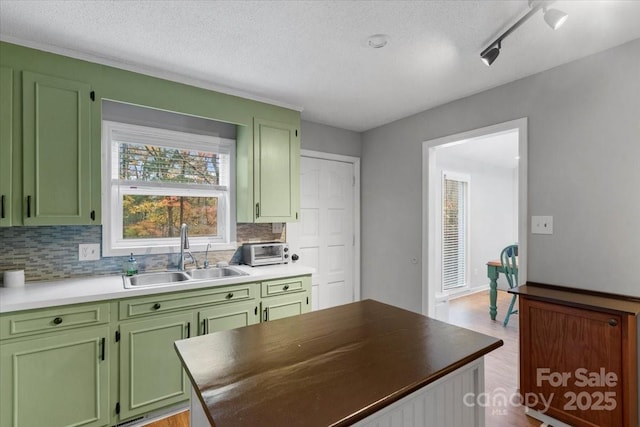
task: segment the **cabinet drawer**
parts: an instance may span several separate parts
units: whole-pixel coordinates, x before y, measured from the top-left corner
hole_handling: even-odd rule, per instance
[[[48,309],[10,314],[5,315],[0,318],[0,339],[4,339],[62,330],[86,326],[90,326],[107,323],[109,322],[109,303],[74,306],[64,306]]]
[[[198,292],[166,295],[161,294],[152,296],[119,301],[119,319],[121,320],[158,313],[167,312],[182,309],[186,309],[203,305],[222,304],[235,301],[253,300],[256,296],[255,284],[248,283],[240,285],[216,288]]]
[[[261,296],[266,297],[286,294],[305,291],[305,281],[306,277],[293,277],[295,278],[281,279],[262,282],[261,287]]]

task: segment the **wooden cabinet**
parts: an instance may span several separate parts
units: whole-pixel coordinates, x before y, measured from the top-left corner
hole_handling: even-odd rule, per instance
[[[270,321],[297,315],[311,311],[311,280],[310,276],[302,276],[298,277],[265,281],[261,283],[262,309],[262,321]]]
[[[237,222],[294,222],[299,220],[300,192],[300,137],[297,125],[254,118],[253,139],[245,137],[246,129],[238,128],[237,157]]]
[[[12,197],[13,193],[12,188],[12,164],[13,122],[13,69],[6,67],[0,67],[0,227],[12,225],[12,210],[13,202]]]
[[[529,406],[537,412],[573,426],[619,426],[636,427],[638,422],[637,407],[637,315],[640,304],[632,301],[619,301],[616,297],[578,293],[561,288],[548,288],[528,285],[518,288],[520,327],[520,380],[521,392]],[[546,408],[542,398],[550,403]],[[553,420],[543,420],[553,424]]]
[[[91,87],[85,83],[24,71],[22,75],[22,102],[23,138],[22,145],[23,157],[22,186],[23,190],[22,223],[26,225],[70,225],[91,224],[94,217],[91,206]]]
[[[157,315],[146,319],[120,324],[120,330],[119,413],[122,420],[188,399],[189,395],[188,381],[173,347],[173,342],[190,337],[195,324],[194,314],[190,311],[165,315]]]
[[[108,312],[103,311],[104,305],[96,306],[78,306],[60,310],[52,309],[41,311],[37,310],[2,316],[2,332],[0,346],[0,420],[1,426],[43,426],[60,427],[72,425],[77,426],[103,426],[109,424],[109,341]],[[100,314],[92,318],[87,313]]]

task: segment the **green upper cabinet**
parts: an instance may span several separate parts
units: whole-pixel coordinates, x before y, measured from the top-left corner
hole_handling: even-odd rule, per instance
[[[91,192],[91,88],[88,84],[25,71],[22,76],[23,97],[22,101],[23,113],[23,225],[76,225],[92,223]]]
[[[289,124],[255,118],[254,123],[254,178],[255,222],[293,222],[298,220],[300,199],[299,188],[300,139],[297,126]]]
[[[13,70],[6,67],[0,67],[0,198],[0,226],[12,226],[12,151],[13,129]]]

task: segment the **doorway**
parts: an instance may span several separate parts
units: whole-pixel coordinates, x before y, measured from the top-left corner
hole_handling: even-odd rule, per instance
[[[527,118],[516,120],[424,142],[423,147],[423,305],[423,313],[433,317],[446,317],[446,306],[449,296],[487,289],[489,281],[487,275],[486,262],[499,258],[500,251],[504,246],[517,242],[520,247],[520,283],[526,283],[527,192]]]
[[[305,150],[302,150],[300,167],[301,183],[300,222],[287,224],[287,240],[292,254],[297,254],[299,258],[296,262],[314,268],[315,272],[312,276],[312,310],[322,309],[360,300],[360,238],[359,233],[360,201],[360,158]]]

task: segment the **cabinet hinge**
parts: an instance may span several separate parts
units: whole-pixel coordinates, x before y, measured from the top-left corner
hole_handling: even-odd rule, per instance
[[[119,342],[120,340],[120,333],[121,332],[117,331],[115,333],[115,342]]]
[[[90,93],[90,97],[91,101],[95,101],[95,91],[91,91]]]
[[[118,414],[120,413],[120,404],[118,401],[115,406],[115,413]]]

